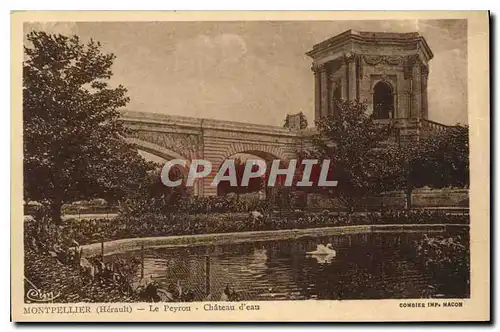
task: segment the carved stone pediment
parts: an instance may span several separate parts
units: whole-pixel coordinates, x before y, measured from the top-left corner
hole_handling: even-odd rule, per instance
[[[404,61],[404,57],[403,56],[393,55],[364,55],[363,58],[366,64],[370,66],[375,66],[381,64],[393,65],[395,66],[399,65],[403,65]]]
[[[190,134],[174,133],[165,133],[152,131],[134,130],[129,133],[130,137],[139,139],[148,142],[153,143],[166,148],[170,149],[179,153],[183,154],[183,152],[194,152],[198,151],[198,136]]]

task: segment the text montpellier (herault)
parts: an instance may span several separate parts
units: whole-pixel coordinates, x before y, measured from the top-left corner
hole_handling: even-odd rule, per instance
[[[28,315],[33,314],[39,315],[42,314],[82,314],[91,313],[91,306],[52,306],[50,307],[25,307],[23,313]]]

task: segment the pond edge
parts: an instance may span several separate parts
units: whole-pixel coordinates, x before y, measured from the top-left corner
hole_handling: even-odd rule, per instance
[[[100,254],[103,246],[105,256],[130,251],[139,250],[143,246],[146,248],[172,248],[187,247],[209,245],[222,245],[249,242],[257,242],[296,239],[307,237],[339,235],[350,234],[383,233],[418,233],[422,232],[431,233],[443,233],[452,228],[469,228],[468,224],[390,224],[386,225],[367,225],[341,226],[314,228],[258,231],[233,232],[229,233],[216,233],[189,235],[151,237],[129,238],[89,244],[81,246],[83,256],[91,256]]]

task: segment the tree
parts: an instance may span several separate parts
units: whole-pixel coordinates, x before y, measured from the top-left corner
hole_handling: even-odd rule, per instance
[[[388,144],[386,152],[387,157],[394,161],[398,167],[392,170],[393,174],[392,178],[396,188],[405,189],[407,209],[411,209],[412,203],[412,194],[414,189],[426,186],[433,188],[443,188],[449,186],[467,187],[469,183],[469,174],[468,129],[466,126],[456,125],[447,128],[441,131],[431,133],[428,137],[415,141],[406,142],[397,146],[394,144]]]
[[[61,222],[61,204],[77,200],[100,197],[110,201],[116,200],[138,190],[143,184],[143,180],[151,168],[123,138],[128,132],[119,121],[120,113],[118,109],[126,105],[129,99],[123,86],[112,88],[107,84],[112,75],[111,67],[115,58],[113,54],[102,53],[100,43],[92,40],[84,45],[77,36],[54,35],[35,31],[26,35],[29,45],[24,47],[25,57],[23,66],[24,182],[25,200],[36,200],[50,206],[52,219],[56,224]]]
[[[431,136],[425,141],[423,151],[421,154],[421,162],[426,169],[419,175],[425,178],[425,184],[433,188],[442,188],[450,186],[461,187],[469,187],[469,135],[468,126],[456,125],[447,128]]]
[[[171,213],[177,209],[181,200],[189,195],[188,189],[185,185],[185,180],[182,171],[176,166],[172,167],[169,172],[169,177],[173,182],[179,179],[184,180],[180,186],[170,187],[165,186],[161,180],[162,165],[156,164],[154,169],[149,171],[144,181],[144,184],[140,190],[131,195],[127,195],[127,201],[122,204],[122,211],[127,214],[136,215],[141,215],[145,213],[152,213],[167,214]]]
[[[319,187],[313,188],[318,191],[338,198],[341,203],[351,211],[356,208],[361,199],[392,189],[398,184],[398,178],[393,177],[393,172],[400,167],[400,158],[392,158],[393,149],[387,149],[387,141],[391,132],[391,127],[387,125],[379,125],[374,122],[372,116],[366,115],[366,105],[355,101],[336,100],[337,112],[323,117],[316,122],[319,133],[312,138],[312,150],[304,152],[302,157],[318,159],[321,165],[323,160],[330,159],[329,180],[338,180],[337,187]]]
[[[433,188],[442,188],[450,186],[465,187],[469,186],[469,148],[468,127],[457,124],[438,132],[433,133],[423,141],[419,142],[413,142],[402,147],[401,154],[405,162],[404,173],[403,175],[406,180],[406,194],[407,208],[411,209],[412,201],[411,203],[412,192],[414,188],[426,186]]]
[[[423,179],[419,174],[422,174],[421,154],[423,153],[422,143],[419,141],[409,143],[403,145],[389,144],[387,145],[386,156],[397,165],[392,171],[392,178],[395,189],[404,189],[406,196],[406,205],[407,209],[411,209],[411,199],[414,188],[425,185],[421,183]]]

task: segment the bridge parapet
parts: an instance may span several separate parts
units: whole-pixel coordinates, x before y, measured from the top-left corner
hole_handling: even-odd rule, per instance
[[[164,125],[166,127],[188,128],[200,131],[207,129],[208,130],[227,131],[249,133],[255,133],[265,135],[283,136],[292,138],[301,136],[299,132],[292,131],[278,126],[255,124],[231,121],[220,120],[189,117],[183,116],[131,111],[126,110],[121,112],[123,121],[127,123]]]

